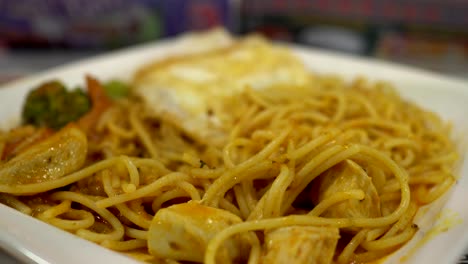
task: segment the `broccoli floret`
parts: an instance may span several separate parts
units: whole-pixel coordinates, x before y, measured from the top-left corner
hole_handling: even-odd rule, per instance
[[[42,84],[37,88],[31,91],[27,96],[22,113],[23,123],[37,126],[48,127],[54,129],[59,129],[69,123],[76,120],[89,111],[91,107],[91,103],[88,97],[84,91],[79,89],[68,91],[63,84],[57,81],[51,81]]]
[[[126,83],[116,80],[111,80],[106,83],[105,83],[103,87],[106,93],[110,98],[115,99],[116,99],[127,96],[129,92],[129,87]]]

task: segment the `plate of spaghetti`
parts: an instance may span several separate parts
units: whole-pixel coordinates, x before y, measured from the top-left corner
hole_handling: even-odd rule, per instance
[[[71,64],[10,83],[0,90],[0,246],[24,261],[42,263],[101,263],[346,263],[453,263],[468,245],[467,230],[468,210],[464,203],[468,189],[468,168],[466,143],[468,86],[466,82],[411,68],[286,44],[274,44],[259,36],[234,37],[219,28],[124,50]]]

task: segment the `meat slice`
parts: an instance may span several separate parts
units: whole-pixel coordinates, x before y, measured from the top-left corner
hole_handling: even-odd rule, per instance
[[[363,200],[351,199],[333,205],[324,212],[322,216],[334,218],[374,217],[381,217],[380,200],[376,189],[372,182],[372,180],[360,166],[351,160],[346,160],[328,170],[325,174],[321,176],[321,182],[319,190],[319,202],[336,195],[341,192],[358,189],[363,191],[365,195]]]
[[[203,262],[205,250],[208,243],[217,233],[233,224],[243,222],[239,217],[225,210],[210,207],[199,204],[195,202],[187,202],[189,203],[178,204],[159,210],[153,219],[149,229],[148,242],[149,252],[153,255],[162,258],[168,258],[182,261]],[[218,263],[229,263],[240,256],[240,250],[241,242],[239,238],[235,236],[226,241],[218,251],[217,257]]]
[[[332,262],[335,250],[339,237],[339,232],[338,228],[330,227],[302,226],[290,226],[276,229],[267,233],[265,237],[264,249],[263,253],[262,264],[292,264],[296,263],[305,264],[327,264]]]

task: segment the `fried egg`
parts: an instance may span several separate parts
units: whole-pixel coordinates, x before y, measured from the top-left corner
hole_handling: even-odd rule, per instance
[[[141,97],[150,111],[156,115],[172,122],[181,128],[190,135],[202,142],[222,142],[228,132],[222,130],[222,107],[229,97],[248,88],[257,89],[278,85],[306,85],[309,81],[310,75],[303,63],[286,48],[272,44],[260,36],[253,35],[237,39],[220,29],[192,35],[178,40],[185,44],[179,46],[186,46],[186,50],[174,56],[154,62],[140,69],[134,76],[133,85],[135,94]]]

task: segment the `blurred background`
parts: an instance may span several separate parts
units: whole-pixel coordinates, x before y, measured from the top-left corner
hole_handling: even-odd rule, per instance
[[[71,61],[115,49],[177,35],[185,31],[205,29],[222,24],[234,33],[259,32],[273,39],[301,43],[306,45],[408,64],[455,76],[468,79],[468,0],[249,0],[102,0],[98,1],[82,0],[0,0],[0,83]]]

